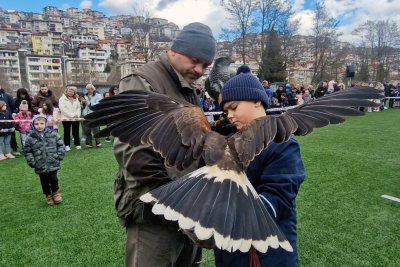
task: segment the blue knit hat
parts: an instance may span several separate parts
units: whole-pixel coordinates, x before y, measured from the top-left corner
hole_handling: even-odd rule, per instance
[[[173,51],[186,56],[193,57],[204,60],[210,63],[213,61],[216,51],[216,43],[211,30],[207,25],[197,22],[186,25],[179,34],[174,40],[171,47]]]
[[[241,73],[250,73],[251,71],[251,69],[246,65],[242,65],[237,69],[236,74],[237,75]]]
[[[223,107],[226,102],[235,101],[261,101],[261,102],[266,110],[268,107],[269,99],[262,85],[258,79],[251,74],[247,74],[241,73],[228,80],[224,85],[222,89],[222,101],[221,106]]]

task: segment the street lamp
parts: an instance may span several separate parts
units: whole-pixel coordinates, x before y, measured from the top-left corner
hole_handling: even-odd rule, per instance
[[[68,56],[62,56],[62,62],[63,66],[62,64],[63,68],[62,66],[63,76],[63,82],[65,88],[67,85],[67,73],[66,62],[68,58]]]

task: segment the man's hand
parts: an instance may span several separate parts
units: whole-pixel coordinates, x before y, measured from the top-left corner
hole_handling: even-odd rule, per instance
[[[194,231],[192,230],[187,230],[181,229],[183,232],[185,234],[198,246],[202,248],[211,249],[215,248],[215,242],[213,237],[209,238],[211,239],[203,240],[199,240],[194,233]]]

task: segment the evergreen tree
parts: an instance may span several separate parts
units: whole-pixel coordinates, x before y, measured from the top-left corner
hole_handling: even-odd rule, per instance
[[[261,64],[261,69],[260,67],[259,76],[260,80],[267,80],[271,83],[274,82],[278,82],[285,81],[286,77],[286,71],[284,65],[284,57],[282,54],[281,43],[278,35],[276,31],[271,31],[268,36]]]
[[[362,62],[360,68],[359,72],[356,77],[357,77],[357,80],[367,82],[369,81],[369,73],[368,66],[366,62]]]

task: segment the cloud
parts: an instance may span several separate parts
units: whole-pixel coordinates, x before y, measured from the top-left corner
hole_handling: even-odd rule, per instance
[[[180,1],[178,0],[162,0],[158,2],[157,7],[156,9],[160,11],[164,9],[168,8],[168,6],[174,4],[174,3]]]
[[[88,0],[84,0],[80,3],[79,7],[82,9],[90,9],[92,6],[92,1]]]

